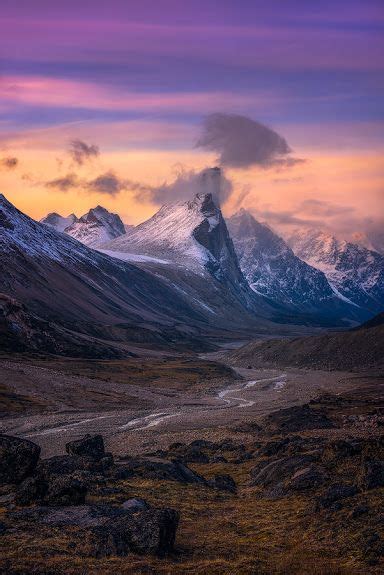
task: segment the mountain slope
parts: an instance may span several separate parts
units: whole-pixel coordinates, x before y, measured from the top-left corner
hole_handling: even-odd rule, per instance
[[[88,247],[70,237],[32,219],[20,212],[0,195],[0,292],[13,298],[38,320],[48,321],[64,329],[112,344],[133,343],[169,346],[207,348],[206,338],[211,337],[224,337],[233,338],[236,331],[243,333],[257,330],[261,322],[233,297],[211,285],[207,288],[210,295],[214,294],[213,309],[205,300],[204,288],[209,273],[191,276],[183,267],[182,281],[172,281],[171,276],[163,278],[156,268],[141,269],[125,261],[107,256]]]
[[[103,246],[103,251],[117,257],[128,258],[128,254],[140,255],[151,259],[165,261],[169,265],[160,265],[158,271],[162,276],[174,279],[174,271],[189,273],[195,280],[199,277],[204,278],[205,286],[201,286],[201,293],[206,292],[207,280],[211,282],[213,291],[224,293],[250,312],[271,318],[274,310],[266,300],[251,291],[240,268],[233,244],[220,209],[215,202],[213,193],[197,193],[192,200],[164,205],[153,217],[137,226],[127,236],[122,236]],[[212,189],[219,180],[220,173],[216,168],[205,172],[206,176],[205,183],[207,188]]]
[[[49,214],[40,221],[50,226],[59,231],[67,234],[88,246],[92,247],[96,247],[126,233],[126,228],[118,215],[110,212],[101,206],[91,209],[85,214],[79,218],[72,214],[66,218],[54,213]]]
[[[320,271],[310,266],[296,256],[284,240],[277,235],[267,226],[256,221],[250,213],[243,209],[227,220],[228,228],[232,237],[242,270],[249,284],[254,291],[278,303],[298,312],[335,320],[347,317],[356,320],[367,316],[358,313],[356,306],[348,304],[337,297],[329,284],[325,275]]]
[[[371,314],[380,313],[384,308],[384,257],[378,253],[365,248],[336,238],[318,230],[306,230],[297,230],[289,237],[288,242],[298,257],[324,273],[335,292]]]
[[[228,363],[246,367],[250,364],[254,367],[295,367],[311,369],[358,371],[364,369],[384,369],[384,324],[382,314],[365,324],[350,331],[290,339],[275,339],[254,341],[230,353],[225,357]]]
[[[20,212],[0,195],[0,292],[13,297],[17,302],[26,306],[28,312],[45,321],[50,321],[74,332],[110,341],[121,342],[157,343],[162,344],[192,342],[210,329],[211,314],[202,307],[189,303],[185,296],[157,277],[130,264],[107,256],[95,251],[66,235],[59,233],[47,226],[36,222]]]

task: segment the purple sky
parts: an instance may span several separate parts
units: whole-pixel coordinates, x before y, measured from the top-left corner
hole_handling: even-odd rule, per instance
[[[1,80],[0,120],[6,121],[11,129],[50,125],[79,120],[107,120],[160,117],[170,122],[182,120],[192,123],[199,122],[202,112],[216,111],[185,104],[153,109],[99,102],[89,106],[80,98],[78,104],[47,97],[14,100],[20,79],[35,78],[88,83],[115,95],[129,93],[178,96],[198,94],[217,95],[229,94],[233,97],[217,101],[225,111],[241,111],[252,116],[259,115],[258,101],[275,102],[274,106],[265,106],[262,120],[273,124],[327,122],[374,122],[382,120],[384,95],[383,69],[384,65],[384,4],[382,0],[347,0],[312,2],[305,0],[256,1],[212,0],[183,2],[170,0],[148,1],[106,0],[57,2],[50,0],[1,0],[0,66]]]

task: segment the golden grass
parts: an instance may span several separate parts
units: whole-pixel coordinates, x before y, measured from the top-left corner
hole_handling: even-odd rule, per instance
[[[173,557],[161,560],[156,558],[135,556],[94,559],[84,555],[80,536],[76,529],[40,528],[36,530],[31,526],[22,533],[3,535],[4,556],[0,564],[3,573],[42,574],[103,574],[107,575],[126,574],[165,575],[169,574],[218,575],[342,575],[382,574],[383,565],[369,566],[364,563],[360,544],[361,534],[366,528],[367,518],[351,520],[348,504],[338,513],[315,513],[309,497],[290,497],[278,500],[261,499],[257,489],[248,486],[250,463],[239,465],[221,464],[193,466],[196,471],[203,473],[208,477],[215,473],[230,473],[241,485],[237,496],[194,485],[183,485],[172,482],[137,479],[118,482],[120,493],[102,497],[94,495],[89,498],[90,503],[100,502],[120,504],[124,499],[134,496],[142,497],[155,506],[169,506],[180,510],[181,520],[177,537],[177,551]],[[374,510],[379,505],[384,493],[377,490],[365,496]]]

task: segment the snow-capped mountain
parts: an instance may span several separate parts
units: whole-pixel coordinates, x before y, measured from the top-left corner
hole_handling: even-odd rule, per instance
[[[54,213],[50,214],[41,220],[41,222],[49,225],[59,231],[67,234],[88,246],[95,248],[105,243],[126,233],[126,228],[122,221],[118,215],[110,212],[101,206],[91,209],[85,214],[79,218],[72,214],[66,218]]]
[[[214,195],[219,196],[219,189],[215,195],[214,188],[220,185],[220,171],[215,168],[205,172],[204,186],[213,191],[206,193],[198,193],[190,200],[165,205],[153,216],[148,220],[137,226],[127,236],[122,236],[102,247],[109,252],[139,254],[169,260],[175,264],[182,265],[197,273],[206,270],[219,282],[226,284],[233,292],[235,296],[245,302],[249,297],[253,297],[241,271],[235,251],[224,219],[220,209],[214,201]]]
[[[384,256],[376,252],[346,241],[338,239],[320,230],[306,229],[299,229],[288,238],[288,242],[298,257],[324,273],[335,293],[372,314],[381,312],[384,307]]]
[[[23,307],[23,314],[29,314],[34,325],[42,321],[54,327],[54,333],[61,332],[63,348],[68,339],[72,342],[71,350],[82,342],[82,347],[109,349],[115,346],[122,348],[129,342],[167,345],[191,343],[201,346],[200,334],[207,330],[207,324],[212,315],[205,309],[197,306],[173,287],[154,275],[125,262],[107,256],[87,247],[74,239],[30,218],[16,209],[4,196],[0,195],[0,292],[12,298]]]
[[[58,231],[63,232],[70,226],[78,220],[75,214],[71,214],[66,217],[64,217],[54,212],[49,214],[40,220],[40,222],[52,227]]]
[[[51,347],[53,338],[57,343],[57,353],[78,353],[86,347],[96,354],[100,349],[108,355],[111,348],[125,351],[127,345],[157,345],[168,347],[207,349],[207,338],[235,338],[250,332],[255,333],[260,324],[269,330],[272,323],[263,321],[225,288],[219,289],[220,282],[214,281],[207,269],[195,275],[180,265],[181,271],[174,268],[165,277],[160,273],[158,259],[153,267],[146,268],[103,254],[44,224],[34,221],[17,209],[0,194],[0,292],[16,301],[11,307],[20,305],[17,316],[26,318],[21,332],[26,333],[30,326],[48,325],[45,341]],[[12,327],[12,319],[5,324]]]
[[[300,312],[331,318],[340,317],[349,317],[353,319],[360,319],[353,306],[348,305],[337,296],[329,284],[324,273],[306,263],[297,257],[287,243],[266,225],[258,222],[247,210],[243,209],[227,220],[228,228],[232,237],[242,270],[249,284],[254,291],[272,300],[278,304],[287,306]]]

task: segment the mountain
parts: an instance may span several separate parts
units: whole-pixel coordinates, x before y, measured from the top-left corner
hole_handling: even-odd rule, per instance
[[[41,220],[42,223],[49,225],[59,231],[67,234],[88,246],[93,247],[97,247],[106,242],[125,234],[127,229],[118,215],[110,212],[101,206],[91,209],[85,214],[79,218],[72,214],[65,218],[53,212]]]
[[[50,226],[58,231],[63,232],[70,226],[78,220],[75,214],[71,214],[66,217],[64,217],[54,212],[49,214],[40,220],[40,222]]]
[[[201,292],[193,297],[201,299],[203,293],[207,298],[207,281],[211,283],[213,292],[210,304],[203,299],[208,305],[216,307],[221,300],[217,298],[220,291],[224,294],[224,300],[230,298],[246,309],[265,317],[273,315],[271,307],[263,298],[252,292],[240,268],[237,256],[224,219],[220,209],[215,202],[215,196],[219,197],[220,170],[214,168],[205,171],[201,191],[190,200],[163,205],[158,212],[148,220],[137,226],[128,234],[120,237],[102,246],[102,251],[123,259],[131,258],[139,265],[159,264],[157,272],[175,283],[175,272],[192,277],[199,282],[204,277],[204,285],[196,290]],[[192,280],[186,280],[187,286]],[[207,188],[212,191],[206,193]]]
[[[260,340],[252,342],[226,355],[226,361],[231,364],[247,367],[250,365],[254,367],[294,367],[312,369],[351,371],[366,369],[384,369],[384,315],[380,314],[368,322],[349,331],[291,339],[282,339]]]
[[[380,312],[384,309],[384,256],[376,252],[346,241],[338,239],[324,232],[317,230],[305,229],[294,232],[288,239],[289,244],[298,257],[324,273],[335,293],[358,306],[371,315]]]
[[[356,313],[356,306],[348,304],[335,295],[324,273],[312,267],[297,257],[284,240],[273,232],[268,226],[258,222],[248,211],[243,209],[228,219],[227,223],[239,260],[241,268],[249,284],[254,291],[279,304],[303,314],[306,313],[314,317],[335,320],[347,317],[355,321],[366,316]]]
[[[257,332],[259,327],[271,329],[230,293],[208,282],[209,272],[190,275],[183,266],[180,279],[177,270],[164,278],[154,266],[144,269],[94,250],[44,224],[36,222],[17,209],[0,194],[0,293],[12,298],[19,307],[20,331],[28,332],[28,323],[50,322],[52,335],[65,332],[71,342],[81,339],[94,347],[104,346],[109,357],[111,346],[123,353],[133,345],[153,346],[183,349],[209,349],[208,340],[214,338],[231,339]],[[3,317],[9,318],[9,307],[7,303]],[[13,324],[5,319],[2,327]],[[21,319],[23,314],[28,314],[25,320]]]

